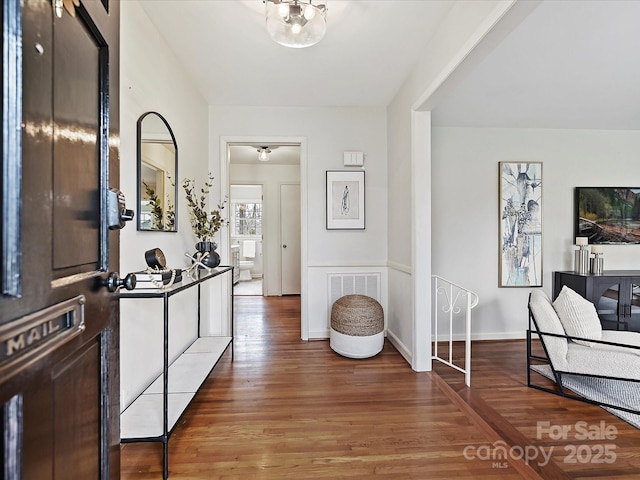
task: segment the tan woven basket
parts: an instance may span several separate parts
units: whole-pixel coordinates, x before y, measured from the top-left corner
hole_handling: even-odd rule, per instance
[[[346,295],[335,301],[332,307],[331,316],[331,328],[336,331],[346,335],[355,336],[369,336],[377,334],[383,331],[384,327],[384,315],[382,307],[375,299],[364,295]]]

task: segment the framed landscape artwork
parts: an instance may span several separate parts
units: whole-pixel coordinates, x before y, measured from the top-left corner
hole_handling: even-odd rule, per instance
[[[499,287],[542,287],[542,162],[499,162]]]
[[[635,187],[575,187],[575,236],[587,237],[590,244],[640,244],[640,188]]]
[[[365,171],[326,171],[326,229],[330,230],[335,229],[339,229],[356,230],[365,228]]]

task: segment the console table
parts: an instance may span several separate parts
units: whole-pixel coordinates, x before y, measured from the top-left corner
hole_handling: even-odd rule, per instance
[[[164,305],[163,321],[164,319],[163,372],[143,392],[140,396],[121,413],[121,443],[144,442],[163,442],[163,478],[168,479],[168,440],[175,426],[197,392],[230,345],[233,359],[233,267],[222,266],[208,271],[203,269],[196,271],[191,275],[184,273],[181,282],[165,289],[145,289],[120,292],[120,298],[163,299]],[[168,349],[169,339],[169,299],[174,295],[197,286],[198,297],[197,304],[197,338],[170,366]],[[201,283],[224,274],[229,278],[230,298],[230,336],[201,336],[200,327],[200,315]]]
[[[610,329],[640,331],[640,270],[610,270],[598,275],[590,274],[581,274],[571,271],[554,272],[553,283],[553,299],[555,299],[564,284],[595,304],[603,328]]]

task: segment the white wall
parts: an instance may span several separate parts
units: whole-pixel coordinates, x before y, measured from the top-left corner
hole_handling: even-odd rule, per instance
[[[307,276],[308,283],[303,291],[302,316],[308,320],[308,338],[326,338],[328,330],[327,287],[327,269],[338,270],[346,268],[374,267],[381,271],[386,269],[387,239],[387,155],[385,113],[383,108],[313,108],[211,107],[212,140],[217,146],[223,137],[231,137],[235,140],[242,137],[293,137],[304,138],[302,161],[307,163],[301,167],[301,189],[306,198],[307,209],[303,214],[307,220],[307,232],[303,232],[303,241],[307,237],[307,245],[302,245],[302,251],[307,253],[307,272],[303,271],[303,290]],[[363,151],[366,156],[365,165],[366,231],[327,231],[325,227],[325,179],[327,170],[343,170],[343,151]],[[218,165],[220,153],[216,153],[212,165]]]
[[[430,266],[416,263],[411,251],[417,252],[416,258],[431,256],[428,227],[414,233],[414,220],[420,216],[421,225],[429,225],[431,221],[431,210],[423,204],[415,204],[414,192],[430,189],[430,179],[428,175],[415,176],[415,165],[420,162],[420,171],[430,171],[428,146],[418,151],[414,149],[417,139],[412,136],[412,113],[439,88],[474,47],[512,5],[512,1],[469,1],[456,3],[424,50],[419,61],[387,109],[388,166],[388,209],[390,213],[388,229],[388,263],[390,270],[389,301],[393,309],[389,310],[388,336],[415,369],[423,370],[421,359],[430,358],[430,310],[429,295],[424,286],[430,284]],[[413,339],[416,331],[423,331],[425,339]],[[416,342],[425,349],[421,352],[414,352]],[[422,291],[413,293],[417,285]]]
[[[426,224],[431,222],[431,209],[421,210],[413,194],[419,188],[431,188],[429,176],[414,177],[415,162],[430,162],[430,157],[416,155],[412,133],[412,112],[438,87],[511,6],[513,0],[490,0],[457,3],[425,49],[418,64],[388,108],[321,108],[211,107],[208,112],[204,99],[198,95],[176,59],[135,1],[123,2],[121,66],[121,187],[132,204],[136,190],[135,155],[135,126],[138,116],[149,110],[156,110],[167,118],[177,138],[179,157],[179,178],[205,178],[207,170],[212,171],[217,179],[213,189],[214,201],[227,191],[227,171],[222,163],[220,143],[222,138],[273,137],[303,138],[305,164],[301,169],[304,212],[303,233],[306,269],[303,273],[303,317],[307,323],[302,338],[326,338],[328,333],[327,275],[331,273],[380,273],[388,328],[394,342],[411,363],[414,355],[416,266],[412,249],[430,249],[430,239],[412,235],[416,217]],[[129,300],[122,302],[122,406],[126,405],[159,369],[160,358],[149,360],[157,353],[159,317]],[[325,226],[325,170],[342,170],[342,151],[364,151],[366,156],[366,231],[326,231]],[[193,250],[195,239],[192,235],[184,202],[178,202],[178,233],[137,232],[130,225],[122,234],[121,271],[126,272],[144,268],[143,253],[147,248],[162,247],[173,266],[185,266],[184,252]],[[192,331],[188,320],[179,325],[172,350],[175,354],[188,340]],[[429,322],[429,313],[419,312],[418,322]],[[434,175],[434,184],[440,185],[446,180]],[[187,296],[180,301],[186,305],[194,303]]]
[[[432,195],[433,271],[478,293],[481,302],[473,311],[473,337],[478,339],[523,338],[527,327],[527,301],[530,288],[498,288],[498,161],[543,162],[543,290],[550,295],[552,291],[552,271],[573,270],[574,216],[574,186],[640,186],[638,164],[640,157],[640,131],[608,131],[517,129],[434,128],[433,132]],[[640,269],[640,245],[605,245],[604,249],[605,269]]]
[[[178,145],[178,179],[189,178],[206,179],[208,164],[208,111],[205,101],[197,93],[178,61],[136,1],[127,1],[121,3],[121,79],[120,92],[121,158],[120,185],[127,198],[129,208],[136,210],[136,121],[146,111],[157,111],[165,117],[173,130]],[[162,300],[128,300],[121,300],[121,404],[123,409],[162,371]],[[183,190],[179,184],[178,193],[178,233],[137,232],[134,221],[121,231],[120,268],[122,273],[143,270],[146,266],[144,259],[144,251],[159,246],[165,253],[169,266],[184,268],[187,264],[185,252],[194,250],[195,239],[192,234]],[[196,290],[172,298],[171,357],[177,356],[194,337],[196,321]]]
[[[230,169],[230,184],[258,184],[263,186],[263,225],[262,258],[258,259],[263,264],[264,274],[263,294],[268,295],[280,295],[281,276],[280,265],[281,259],[280,236],[280,184],[300,184],[300,167],[296,165],[268,165],[255,163],[255,165],[233,164]]]

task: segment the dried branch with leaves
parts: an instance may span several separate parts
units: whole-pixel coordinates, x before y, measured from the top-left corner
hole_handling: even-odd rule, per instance
[[[207,210],[207,201],[214,178],[210,172],[208,178],[203,187],[199,189],[199,196],[198,194],[194,179],[183,179],[183,188],[185,192],[190,212],[190,218],[193,231],[197,238],[201,241],[213,241],[213,238],[220,228],[228,223],[223,217],[221,213],[225,206],[227,198],[217,205],[217,209]]]

